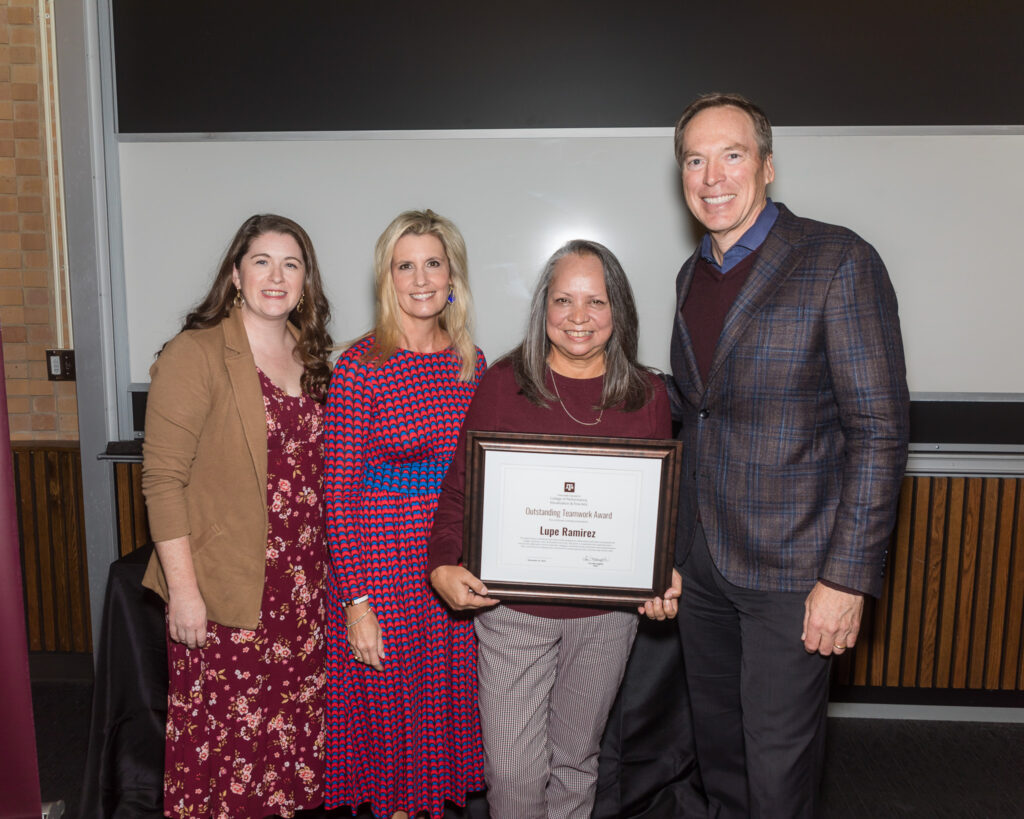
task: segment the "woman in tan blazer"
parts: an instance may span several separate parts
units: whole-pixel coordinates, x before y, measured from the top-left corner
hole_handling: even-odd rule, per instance
[[[311,241],[301,226],[281,216],[261,215],[248,218],[235,235],[208,295],[186,319],[182,332],[165,345],[151,371],[142,482],[156,549],[143,582],[167,601],[169,681],[164,810],[166,816],[288,816],[322,802],[323,736],[323,624],[327,570],[320,499],[322,407],[330,375],[328,322],[330,314]]]

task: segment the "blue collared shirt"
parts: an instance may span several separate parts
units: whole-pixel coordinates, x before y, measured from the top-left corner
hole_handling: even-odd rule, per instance
[[[769,197],[765,206],[754,223],[724,255],[722,265],[718,264],[713,255],[711,240],[710,234],[705,234],[702,240],[700,248],[701,256],[723,275],[748,256],[762,244],[776,221],[779,212],[777,207]]]

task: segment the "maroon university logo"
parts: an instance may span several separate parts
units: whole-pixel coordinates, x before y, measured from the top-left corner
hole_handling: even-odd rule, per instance
[[[575,482],[564,482],[564,492],[569,493],[575,493]]]

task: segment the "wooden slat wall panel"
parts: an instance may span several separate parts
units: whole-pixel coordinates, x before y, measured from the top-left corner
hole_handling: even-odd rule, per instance
[[[66,556],[71,626],[71,641],[73,646],[83,646],[91,652],[91,612],[88,591],[88,572],[86,558],[86,544],[84,522],[84,502],[81,480],[81,465],[80,452],[76,452],[74,458],[64,458],[60,463],[62,472],[60,486],[65,487],[74,487],[74,514],[64,519],[65,536],[69,545]]]
[[[45,452],[29,452],[32,504],[28,512],[35,518],[37,537],[34,546],[39,565],[40,585],[37,591],[43,622],[43,650],[59,650],[56,641],[55,627],[53,562],[53,545],[49,525],[46,495]]]
[[[1015,482],[1010,480],[1000,480],[998,521],[996,527],[990,611],[990,627],[988,631],[988,648],[985,661],[984,688],[990,690],[999,688],[1005,647],[1004,638],[1011,615],[1007,610],[1008,580],[1011,570],[1015,504],[1017,489]]]
[[[144,498],[141,489],[141,463],[115,463],[115,487],[118,511],[119,552],[122,557],[149,542],[150,538]]]
[[[33,442],[29,444],[12,443],[29,651],[91,652],[90,613],[87,579],[80,455],[76,445]]]
[[[907,486],[905,482],[901,494],[896,531],[897,540],[889,549],[890,566],[888,571],[890,594],[882,596],[882,605],[888,612],[888,624],[884,655],[880,658],[884,674],[884,685],[897,687],[900,683],[899,668],[904,629],[904,621],[906,613],[906,592],[910,549],[898,547],[909,542],[913,528],[913,513],[916,500],[912,484]]]
[[[929,539],[930,486],[919,482],[915,487],[911,545],[907,555],[907,591],[905,603],[905,626],[903,631],[900,684],[904,686],[916,686],[920,662],[922,626],[922,617],[924,612],[925,572]]]
[[[857,647],[834,663],[834,680],[838,685],[1024,692],[1024,478],[961,478],[939,477],[907,477],[902,487],[898,517],[890,549],[890,562],[882,598],[868,603]]]
[[[926,533],[927,537],[926,568],[924,596],[924,610],[921,639],[919,669],[916,685],[923,687],[933,687],[935,682],[938,644],[937,636],[939,631],[942,599],[942,578],[945,554],[944,547],[945,541],[944,534],[948,481],[931,482],[933,491],[930,499]]]
[[[974,606],[980,522],[980,510],[982,495],[982,485],[980,481],[968,480],[963,513],[963,528],[961,538],[961,566],[957,613],[954,637],[954,662],[952,670],[952,688],[965,688],[968,684],[969,654],[971,646],[969,636]]]
[[[970,642],[970,660],[968,674],[968,688],[978,689],[983,687],[984,666],[986,657],[985,650],[989,634],[990,623],[989,618],[991,598],[991,585],[995,530],[994,509],[998,508],[998,481],[986,481],[982,497],[980,532],[977,567],[975,578],[976,583],[975,600],[972,622],[972,638]]]
[[[38,650],[43,643],[42,608],[39,604],[40,572],[35,522],[31,474],[31,457],[14,449],[13,454],[15,482],[15,492],[19,525],[19,544],[28,641],[29,650]]]
[[[1008,575],[1010,579],[1010,589],[1007,599],[1007,628],[1005,642],[1005,659],[1000,687],[1007,690],[1024,688],[1024,625],[1023,618],[1014,618],[1012,613],[1024,611],[1024,551],[1017,549],[1011,555],[1011,565]],[[1024,536],[1024,485],[1018,482],[1017,486],[1013,533],[1013,542],[1019,544]]]
[[[954,637],[958,606],[958,592],[962,561],[961,539],[966,481],[962,477],[939,482],[948,485],[946,503],[945,530],[942,536],[944,575],[941,593],[942,600],[940,630],[938,637],[938,672],[936,676],[936,687],[947,688],[952,685],[952,672],[954,665]]]

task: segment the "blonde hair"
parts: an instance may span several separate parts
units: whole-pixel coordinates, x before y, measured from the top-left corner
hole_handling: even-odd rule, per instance
[[[391,264],[395,246],[401,237],[408,234],[419,235],[434,235],[442,243],[448,260],[454,302],[447,305],[439,317],[439,325],[451,337],[451,348],[460,363],[460,381],[469,381],[474,377],[477,361],[476,349],[471,332],[472,300],[468,279],[467,255],[464,239],[455,225],[449,220],[428,209],[421,211],[405,211],[395,218],[377,240],[374,257],[376,309],[373,347],[363,356],[367,362],[378,364],[385,362],[399,349],[402,337],[400,318],[401,313],[391,273]]]

